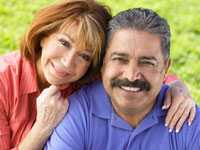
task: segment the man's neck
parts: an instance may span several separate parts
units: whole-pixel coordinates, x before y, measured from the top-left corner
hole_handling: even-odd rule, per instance
[[[140,124],[140,123],[152,109],[155,103],[150,104],[152,105],[148,105],[148,107],[147,107],[143,110],[139,111],[135,111],[135,112],[131,114],[127,114],[120,111],[118,111],[116,110],[118,115],[124,120],[130,124],[131,126],[136,127]]]

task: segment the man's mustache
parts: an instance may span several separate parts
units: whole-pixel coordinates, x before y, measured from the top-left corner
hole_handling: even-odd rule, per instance
[[[149,91],[151,87],[149,82],[142,80],[138,80],[138,79],[134,81],[130,81],[126,78],[127,79],[118,79],[115,78],[111,79],[111,86],[113,87],[117,87],[126,86],[136,88],[140,88],[141,92],[142,90],[146,91]]]

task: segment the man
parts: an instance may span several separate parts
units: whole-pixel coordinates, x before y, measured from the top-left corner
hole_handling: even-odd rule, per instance
[[[168,132],[168,130],[164,125],[164,120],[167,112],[161,109],[163,102],[168,87],[162,82],[167,71],[170,65],[170,60],[169,56],[170,50],[170,31],[167,21],[151,10],[139,8],[135,8],[120,13],[112,19],[109,25],[107,48],[102,69],[102,81],[96,81],[89,85],[84,87],[79,91],[70,97],[70,107],[68,113],[60,124],[55,130],[44,149],[75,150],[140,150],[195,150],[200,149],[200,119],[198,107],[196,117],[190,128],[186,123],[178,134],[174,132]]]

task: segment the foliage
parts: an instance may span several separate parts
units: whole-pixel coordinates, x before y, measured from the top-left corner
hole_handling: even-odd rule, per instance
[[[176,73],[187,85],[192,92],[193,96],[197,101],[200,104],[200,51],[200,6],[200,0],[165,0],[161,1],[157,0],[98,0],[105,4],[110,6],[114,15],[120,11],[130,8],[137,7],[145,7],[150,8],[157,12],[161,15],[167,19],[171,27],[172,33],[172,37],[171,56],[173,63],[171,70],[172,73]],[[33,15],[38,9],[50,3],[54,2],[54,0],[0,0],[0,36],[1,34],[0,43],[0,54],[1,54],[17,49],[19,41],[25,31],[27,27],[31,22]]]

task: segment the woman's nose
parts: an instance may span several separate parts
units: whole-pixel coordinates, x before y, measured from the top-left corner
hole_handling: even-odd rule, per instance
[[[72,70],[75,66],[75,54],[71,52],[71,54],[69,51],[69,53],[64,56],[63,55],[62,62],[65,68],[70,69],[71,68]]]

